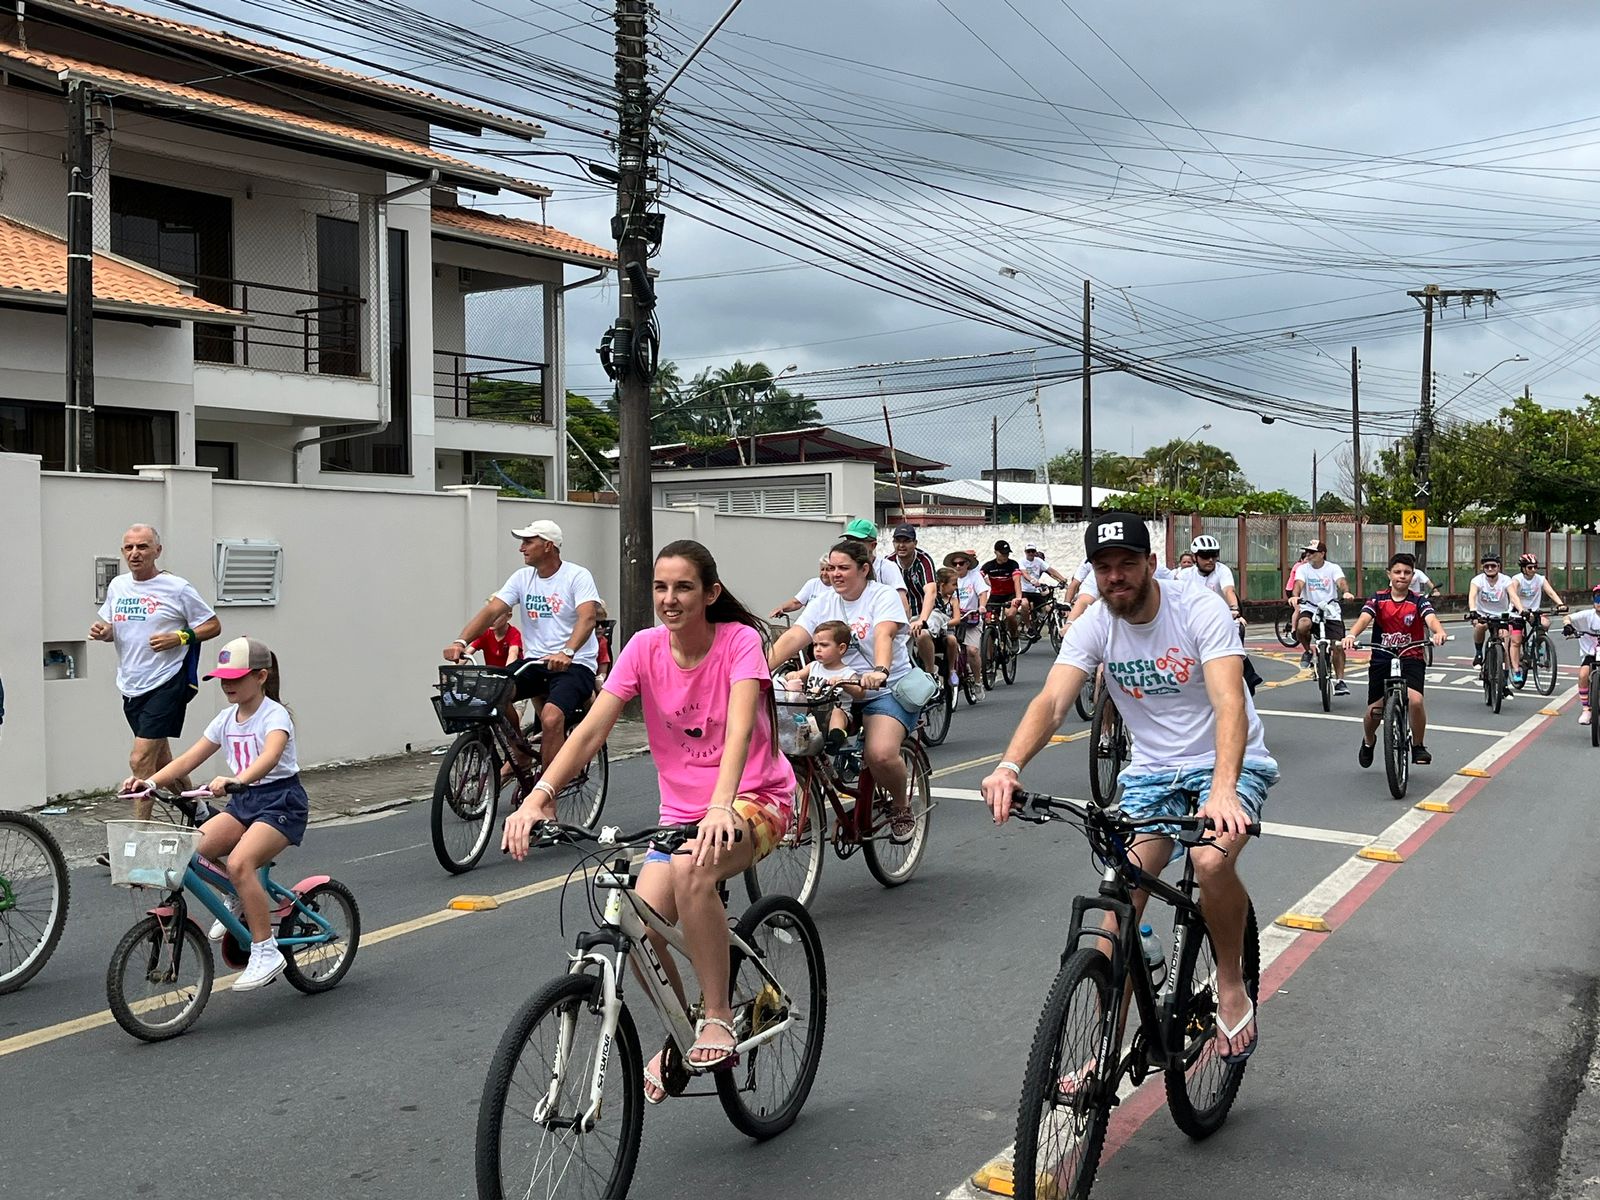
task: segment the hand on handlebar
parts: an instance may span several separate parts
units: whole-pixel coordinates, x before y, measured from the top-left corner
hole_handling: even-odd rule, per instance
[[[119,798],[139,798],[151,794],[156,790],[156,786],[151,780],[130,776],[124,780],[118,788]]]
[[[1341,644],[1342,648],[1348,651],[1355,649],[1357,645],[1357,640],[1355,636],[1351,635],[1347,635],[1342,639]]]
[[[1353,593],[1346,591],[1341,596],[1342,600],[1347,602],[1354,601],[1356,598]]]
[[[222,797],[231,791],[238,792],[244,787],[236,777],[230,776],[217,776],[205,788],[214,797]]]
[[[470,653],[470,648],[462,646],[459,642],[453,642],[442,650],[442,658],[447,662],[455,663],[460,661]]]
[[[1242,837],[1249,833],[1251,820],[1242,805],[1234,788],[1222,788],[1214,785],[1206,802],[1198,808],[1197,815],[1209,818],[1220,835]]]
[[[528,854],[532,828],[546,819],[537,811],[531,795],[506,821],[502,841],[502,851],[510,853],[516,861],[523,861]]]
[[[990,808],[996,825],[1003,825],[1011,816],[1022,790],[1018,777],[1009,769],[996,769],[983,779],[980,785],[981,795]]]

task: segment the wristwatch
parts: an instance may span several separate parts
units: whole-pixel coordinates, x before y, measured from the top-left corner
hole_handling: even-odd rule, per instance
[[[873,670],[880,673],[887,675],[890,673],[890,667],[885,665],[874,665]]]

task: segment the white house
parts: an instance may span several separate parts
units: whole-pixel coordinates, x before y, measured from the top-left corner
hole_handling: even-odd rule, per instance
[[[146,463],[210,466],[221,478],[430,489],[493,475],[493,461],[525,457],[541,463],[547,495],[565,497],[563,292],[614,268],[612,252],[534,220],[496,215],[471,207],[480,195],[537,214],[549,189],[461,157],[460,144],[482,149],[544,136],[538,125],[234,36],[94,0],[27,0],[0,13],[0,450],[41,455],[48,470],[62,464],[66,342],[67,87],[87,83],[92,94],[96,468],[125,474]]]

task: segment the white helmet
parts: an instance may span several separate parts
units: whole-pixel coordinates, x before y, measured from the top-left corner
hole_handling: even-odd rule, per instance
[[[1220,541],[1215,537],[1208,534],[1201,534],[1193,539],[1189,548],[1191,553],[1198,554],[1202,552],[1220,553]]]

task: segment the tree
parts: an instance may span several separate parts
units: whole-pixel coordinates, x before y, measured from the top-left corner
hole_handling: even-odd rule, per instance
[[[1600,509],[1600,397],[1585,396],[1585,407],[1575,410],[1547,410],[1529,397],[1519,397],[1501,411],[1494,427],[1505,456],[1501,460],[1501,487],[1483,495],[1490,498],[1487,506],[1493,519],[1516,522],[1526,520],[1531,528],[1542,530],[1590,524]]]
[[[1347,514],[1353,511],[1351,503],[1342,496],[1330,490],[1325,490],[1315,503],[1316,510],[1320,515],[1337,514]]]
[[[1141,456],[1148,469],[1148,477],[1154,486],[1174,490],[1181,488],[1204,496],[1243,493],[1249,491],[1249,485],[1235,457],[1230,453],[1210,443],[1175,438],[1166,443],[1151,447]]]
[[[616,417],[598,406],[587,397],[573,393],[567,393],[567,432],[578,448],[569,451],[568,481],[570,490],[595,492],[610,490],[613,484],[596,467],[605,463],[604,454],[617,446],[619,429]]]
[[[1141,485],[1146,468],[1143,460],[1109,451],[1099,451],[1094,454],[1092,473],[1094,486],[1110,488],[1135,488]],[[1082,483],[1082,453],[1078,450],[1070,450],[1050,458],[1047,464],[1048,482],[1077,485]]]
[[[1235,494],[1207,497],[1188,490],[1178,491],[1162,488],[1143,487],[1111,497],[1106,502],[1106,507],[1115,507],[1138,512],[1191,514],[1227,517],[1256,514],[1295,514],[1307,512],[1309,507],[1303,498],[1281,490],[1267,492],[1245,491]]]

